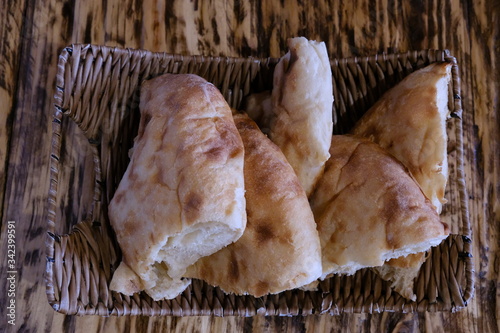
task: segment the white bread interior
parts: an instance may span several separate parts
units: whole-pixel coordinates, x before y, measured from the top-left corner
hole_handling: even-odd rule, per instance
[[[310,41],[303,37],[288,39],[289,52],[283,56],[275,67],[271,97],[272,111],[268,126],[270,139],[281,149],[297,175],[308,197],[312,192],[315,185],[323,171],[325,163],[329,156],[329,150],[333,126],[332,115],[333,95],[331,67],[325,44],[322,42]],[[269,107],[264,103],[263,114],[267,116]],[[267,101],[264,94],[263,101]]]

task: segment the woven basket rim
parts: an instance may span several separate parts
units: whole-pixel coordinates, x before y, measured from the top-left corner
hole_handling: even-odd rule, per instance
[[[179,62],[188,61],[202,62],[211,61],[229,63],[246,63],[250,62],[258,64],[263,63],[273,65],[277,63],[279,59],[275,58],[261,58],[253,57],[243,58],[237,57],[215,56],[168,54],[164,52],[153,52],[141,49],[112,47],[89,44],[73,44],[64,48],[59,57],[58,70],[56,78],[56,82],[52,139],[52,148],[50,158],[50,185],[48,197],[48,206],[46,251],[47,259],[46,280],[48,300],[55,310],[59,310],[54,297],[53,278],[52,273],[49,269],[50,264],[54,259],[54,244],[62,237],[71,235],[73,231],[60,235],[56,234],[57,188],[58,183],[59,163],[58,157],[61,149],[62,130],[61,126],[66,108],[62,102],[68,92],[65,89],[65,80],[72,78],[66,77],[65,64],[72,55],[75,49],[83,51],[102,52],[110,54],[118,53],[142,56],[167,57]],[[462,224],[459,235],[463,237],[466,256],[469,256],[467,263],[467,283],[463,297],[465,306],[472,296],[474,291],[473,267],[471,258],[471,230],[463,166],[464,162],[463,144],[463,133],[462,122],[460,121],[456,124],[458,132],[462,134],[457,136],[459,143],[457,159],[458,166],[461,208],[461,218]],[[354,57],[339,59],[331,58],[330,63],[334,65],[343,64],[375,63],[382,59],[383,61],[392,60],[396,61],[401,58],[410,57],[418,58],[422,55],[433,52],[437,53],[441,52],[445,61],[452,63],[454,102],[454,116],[460,118],[463,112],[462,108],[460,86],[460,78],[456,59],[450,54],[449,50],[439,50],[430,49],[426,50],[402,52],[398,53],[383,53],[362,57]]]

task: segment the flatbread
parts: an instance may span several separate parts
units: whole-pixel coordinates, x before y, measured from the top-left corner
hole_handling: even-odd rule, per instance
[[[325,172],[310,200],[318,228],[322,249],[323,279],[334,273],[351,274],[364,267],[381,266],[386,260],[428,250],[432,246],[438,245],[449,233],[449,227],[440,221],[439,217],[431,203],[424,195],[419,187],[407,172],[404,166],[391,155],[374,143],[366,139],[347,135],[334,135],[332,139],[330,152],[331,157],[326,164]]]
[[[252,120],[245,115],[235,115],[234,118],[245,147],[245,164],[244,168],[248,222],[243,236],[237,241],[209,257],[202,258],[187,270],[185,277],[202,279],[212,285],[220,287],[223,291],[240,295],[249,294],[257,297],[299,287],[315,280],[321,275],[321,256],[319,239],[313,215],[305,193],[294,172],[279,148],[266,137]]]
[[[386,149],[405,165],[421,187],[424,193],[431,201],[438,213],[442,211],[442,206],[446,201],[444,197],[448,174],[446,120],[450,114],[448,107],[448,85],[451,79],[451,63],[434,63],[409,75],[402,81],[383,95],[367,112],[354,127],[351,133],[357,135],[368,138]]]
[[[141,92],[141,120],[130,163],[109,206],[109,217],[123,254],[123,262],[114,275],[109,288],[127,294],[143,289],[155,300],[175,297],[186,288],[190,280],[182,278],[186,268],[201,257],[211,254],[238,239],[243,233],[246,223],[243,170],[244,156],[243,144],[234,123],[230,108],[217,88],[198,76],[165,74],[144,83]]]
[[[272,95],[271,99],[273,116],[269,119],[269,137],[280,148],[295,171],[308,196],[311,194],[316,183],[323,171],[325,163],[329,157],[328,153],[333,127],[332,116],[333,94],[331,68],[325,44],[322,42],[310,41],[303,37],[288,39],[289,52],[281,58],[274,71]],[[268,109],[264,104],[262,113],[267,117]]]

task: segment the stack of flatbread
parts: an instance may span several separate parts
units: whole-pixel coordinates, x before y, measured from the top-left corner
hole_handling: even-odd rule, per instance
[[[319,279],[324,279],[334,274],[352,274],[361,268],[372,267],[406,297],[413,298],[413,279],[425,257],[423,253],[441,242],[449,233],[448,227],[439,218],[447,178],[445,121],[449,68],[440,64],[414,73],[382,98],[363,118],[349,135],[332,135],[332,75],[325,44],[300,37],[288,40],[289,52],[281,58],[274,71],[273,90],[249,96],[243,110],[232,112],[220,93],[213,85],[194,75],[164,75],[145,82],[141,91],[141,121],[128,168],[109,206],[109,217],[123,253],[123,260],[113,276],[110,288],[128,295],[144,290],[156,300],[176,297],[188,286],[192,278],[201,279],[229,293],[262,296],[296,288],[309,288]]]

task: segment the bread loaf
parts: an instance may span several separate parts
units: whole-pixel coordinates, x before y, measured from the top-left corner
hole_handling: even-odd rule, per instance
[[[308,196],[310,195],[316,183],[323,171],[325,163],[329,156],[329,149],[333,127],[332,116],[333,94],[331,69],[326,47],[323,42],[309,41],[303,37],[288,39],[289,52],[281,58],[275,69],[271,99],[272,116],[269,116],[269,108],[267,104],[262,105],[264,120],[268,117],[269,124],[264,127],[269,127],[269,137],[280,148],[295,171]],[[268,103],[264,95],[262,99],[264,103]]]
[[[182,278],[186,268],[201,257],[210,255],[238,239],[243,233],[246,223],[243,170],[244,148],[228,105],[216,87],[197,76],[166,74],[145,82],[142,87],[140,107],[141,117],[138,134],[135,140],[130,163],[109,206],[109,216],[123,254],[122,264],[114,274],[110,289],[128,294],[144,289],[154,300],[176,297],[189,284],[189,280]]]
[[[448,177],[447,148],[446,120],[450,114],[448,107],[448,86],[451,79],[451,63],[434,63],[409,75],[402,81],[384,94],[367,112],[353,128],[352,134],[368,138],[387,150],[405,165],[435,207],[436,211],[440,213],[445,202],[445,189]]]
[[[279,148],[262,133],[254,122],[245,115],[235,115],[234,118],[245,147],[245,162],[244,169],[248,220],[246,229],[241,238],[213,255],[199,259],[196,263],[187,269],[185,277],[202,279],[215,286],[219,286],[224,292],[239,294],[248,294],[258,297],[268,294],[273,294],[302,286],[315,280],[322,274],[320,244],[315,222],[307,197],[292,168]]]
[[[330,150],[331,157],[326,165],[324,174],[311,198],[311,204],[318,227],[322,249],[323,279],[334,273],[351,274],[364,267],[380,266],[387,260],[426,250],[439,244],[449,233],[448,226],[440,221],[439,216],[430,202],[400,162],[376,144],[358,137],[345,135],[334,135]]]

